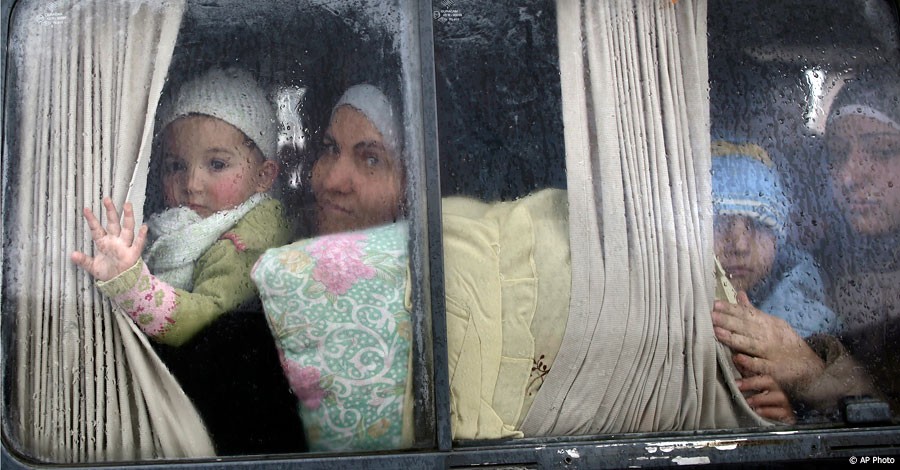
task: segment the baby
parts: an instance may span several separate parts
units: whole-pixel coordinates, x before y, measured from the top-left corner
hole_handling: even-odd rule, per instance
[[[93,257],[78,251],[71,253],[72,260],[96,279],[99,290],[131,317],[148,336],[161,343],[177,346],[183,344],[221,315],[256,298],[257,292],[249,277],[250,269],[265,249],[286,244],[291,235],[280,203],[267,195],[278,173],[278,164],[272,159],[276,153],[277,131],[274,109],[255,80],[245,71],[214,69],[185,84],[171,100],[163,105],[160,115],[162,162],[161,180],[167,210],[154,215],[134,234],[134,215],[130,203],[124,203],[122,225],[116,207],[108,197],[103,200],[108,222],[105,230],[90,209],[84,208],[84,213],[96,250]]]

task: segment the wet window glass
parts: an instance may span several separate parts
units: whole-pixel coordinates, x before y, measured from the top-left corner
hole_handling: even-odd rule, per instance
[[[556,7],[553,1],[516,2],[506,5],[486,5],[481,2],[458,1],[447,7],[435,5],[434,42],[441,166],[441,189],[444,196],[464,195],[489,200],[510,200],[546,187],[566,188],[556,24]]]
[[[897,15],[892,2],[847,2],[826,5],[791,1],[776,18],[746,2],[711,1],[709,55],[712,144],[712,189],[714,202],[716,255],[734,289],[747,295],[734,306],[716,306],[717,335],[734,349],[733,361],[749,380],[761,385],[745,387],[749,402],[761,405],[764,391],[774,384],[788,394],[789,402],[761,409],[764,416],[781,422],[845,424],[854,420],[889,421],[899,413],[896,368],[898,298],[893,293],[897,272],[897,173],[900,106]],[[866,419],[853,415],[854,408],[873,411]]]
[[[17,453],[40,461],[68,463],[213,456],[385,450],[431,445],[433,431],[430,389],[420,282],[410,283],[408,270],[422,254],[411,242],[418,208],[405,201],[422,187],[413,169],[421,168],[421,108],[416,8],[400,2],[152,1],[17,2],[13,14],[7,101],[4,194],[4,432]],[[28,289],[11,279],[30,279]]]
[[[446,8],[436,5],[434,26],[438,124],[441,179],[445,293],[451,401],[451,429],[455,439],[522,437],[521,425],[560,348],[567,313],[569,281],[566,184],[555,4],[551,1],[492,4],[474,1],[459,1]],[[494,344],[489,348],[478,348],[478,344]]]
[[[583,457],[629,465],[794,458],[788,438],[812,442],[810,454],[845,451],[860,443],[895,450],[896,431],[874,427],[900,420],[898,371],[900,214],[900,22],[895,1],[788,1],[769,4],[733,0],[436,2],[345,0],[20,0],[7,9],[10,36],[4,43],[2,351],[4,459],[65,464],[227,458],[297,458],[314,464],[471,466],[480,464],[569,466]],[[822,428],[845,447],[830,449]]]
[[[887,422],[896,414],[893,381],[887,379],[897,363],[887,352],[894,341],[892,289],[895,250],[891,169],[898,75],[897,14],[889,2],[850,3],[824,8],[805,1],[780,4],[774,12],[749,2],[565,3],[489,7],[460,2],[435,7],[435,45],[441,162],[444,268],[453,437],[464,445],[469,439],[741,428],[776,430],[787,426]],[[852,81],[879,89],[848,101],[838,90]],[[863,115],[881,126],[863,133],[849,129],[847,114]],[[863,134],[872,144],[861,158]],[[699,273],[717,272],[713,280]]]

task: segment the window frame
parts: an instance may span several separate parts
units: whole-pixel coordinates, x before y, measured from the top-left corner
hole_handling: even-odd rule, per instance
[[[424,294],[415,300],[414,311],[426,313],[417,319],[416,331],[431,331],[432,341],[415,341],[414,353],[420,361],[414,367],[415,378],[431,385],[417,400],[417,406],[431,409],[416,414],[416,425],[432,430],[433,441],[416,450],[371,453],[309,454],[215,458],[207,461],[143,461],[133,463],[142,466],[178,466],[186,468],[206,468],[242,465],[272,469],[297,464],[310,468],[417,468],[514,465],[530,467],[617,468],[629,465],[726,464],[761,462],[785,464],[810,459],[826,462],[845,462],[854,457],[889,457],[900,452],[900,425],[859,425],[837,428],[825,428],[807,425],[786,430],[723,430],[538,438],[453,442],[450,434],[449,383],[446,346],[440,180],[434,53],[433,2],[418,2],[416,23],[422,79],[421,89],[410,91],[421,95],[419,120],[422,126],[422,160],[409,169],[418,175],[409,190],[415,204],[411,209],[411,253],[414,290]],[[7,108],[7,44],[14,2],[4,2],[2,8],[3,55],[0,59],[3,92],[0,103],[4,113],[2,179],[4,188],[8,187],[9,162],[5,131]],[[0,464],[6,468],[61,467],[32,461],[19,453],[9,439],[4,412]],[[4,349],[15,340],[7,327],[0,336]],[[120,462],[110,468],[124,468],[132,465]],[[5,384],[7,362],[4,357],[3,379]],[[900,11],[900,0],[891,0],[896,6]],[[425,364],[431,357],[432,371]]]

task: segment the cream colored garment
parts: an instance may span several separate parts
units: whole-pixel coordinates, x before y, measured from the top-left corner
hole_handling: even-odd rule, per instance
[[[528,393],[535,388],[532,372],[536,354],[546,353],[545,362],[551,363],[558,349],[567,314],[569,274],[566,195],[564,191],[545,190],[516,201],[490,204],[466,198],[448,198],[443,201],[443,228],[445,285],[451,402],[451,428],[454,439],[522,437],[518,427],[533,399]]]
[[[17,107],[14,159],[19,171],[11,186],[18,191],[5,220],[15,249],[3,253],[10,267],[10,303],[15,312],[15,365],[10,417],[11,445],[20,452],[44,461],[65,463],[212,456],[213,446],[196,410],[131,320],[115,312],[93,287],[93,280],[68,259],[73,249],[91,253],[92,242],[79,208],[89,206],[105,220],[100,198],[110,196],[119,208],[129,198],[140,222],[155,111],[170,62],[184,6],[181,0],[66,0],[55,2],[19,2],[9,49],[17,74],[10,88]]]
[[[705,33],[706,9],[704,0],[657,2],[630,0],[571,2],[560,0],[557,7],[570,214],[572,277],[570,311],[562,347],[521,428],[527,436],[537,436],[717,428],[764,424],[749,408],[734,387],[730,354],[714,339],[711,317],[714,290],[708,108]]]
[[[451,395],[451,423],[453,439],[484,439],[523,436],[520,426],[543,382],[532,370],[541,355],[548,368],[568,366],[555,360],[566,324],[571,284],[566,191],[545,190],[512,202],[486,203],[460,196],[443,200],[446,309],[448,321],[448,348]],[[716,401],[729,401],[731,394],[741,395],[733,383],[737,373],[724,346],[718,345],[722,350]],[[716,279],[717,297],[734,302],[735,293],[720,267]]]

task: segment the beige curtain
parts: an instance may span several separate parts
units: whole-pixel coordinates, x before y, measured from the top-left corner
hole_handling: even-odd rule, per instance
[[[79,209],[87,205],[99,214],[101,197],[110,195],[119,207],[130,198],[140,221],[155,110],[169,65],[184,7],[183,0],[67,0],[52,2],[20,2],[15,11],[13,38],[10,42],[17,80],[9,86],[15,97],[19,120],[10,137],[17,142],[15,160],[18,170],[7,218],[11,249],[6,251],[10,299],[16,320],[12,408],[15,445],[21,451],[41,460],[69,463],[213,455],[211,442],[197,412],[131,321],[114,311],[94,288],[92,279],[69,262],[69,254],[76,249],[91,253],[91,240]]]
[[[712,230],[705,0],[558,0],[557,7],[570,214],[570,236],[572,251],[572,290],[569,319],[559,354],[522,427],[526,435],[561,435],[710,428],[765,424],[750,411],[734,386],[729,356],[714,339],[710,316],[715,287]]]

